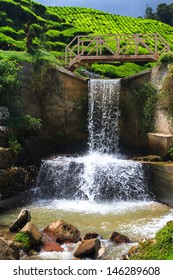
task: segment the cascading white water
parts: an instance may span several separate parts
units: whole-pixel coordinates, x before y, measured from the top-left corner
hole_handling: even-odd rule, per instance
[[[38,178],[38,185],[40,188],[40,196],[43,198],[78,199],[87,199],[91,201],[96,200],[145,200],[149,198],[149,194],[146,180],[142,165],[136,162],[124,159],[124,157],[118,153],[119,133],[119,127],[118,123],[119,115],[119,102],[120,80],[90,80],[89,85],[89,112],[88,116],[89,122],[88,126],[89,134],[89,150],[86,155],[78,157],[60,157],[50,160],[43,161]]]
[[[103,153],[114,153],[118,152],[119,136],[119,127],[118,123],[119,113],[119,102],[120,80],[119,79],[115,80],[90,80],[89,89],[89,120],[88,124],[89,136],[89,150],[94,153],[95,151]]]

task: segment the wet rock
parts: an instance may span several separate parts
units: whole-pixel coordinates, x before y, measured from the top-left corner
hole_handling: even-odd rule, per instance
[[[6,148],[0,147],[0,169],[6,169],[17,163],[18,157],[16,153],[10,148]]]
[[[130,239],[128,237],[117,232],[113,232],[110,238],[111,241],[119,244],[124,243],[130,243]]]
[[[10,226],[10,228],[9,228],[11,232],[16,231],[18,231],[23,228],[26,224],[26,223],[30,222],[31,218],[31,215],[29,210],[25,209],[23,209],[18,216],[17,220],[13,222]]]
[[[19,249],[17,245],[13,242],[9,242],[8,245],[4,240],[0,239],[0,260],[19,260]]]
[[[64,250],[59,243],[52,241],[44,241],[43,244],[43,246],[41,250],[43,252],[52,252],[54,251],[59,252],[63,252]]]
[[[30,245],[31,247],[36,245],[40,245],[41,244],[42,236],[41,232],[39,231],[35,225],[30,222],[28,222],[21,230],[20,232],[23,232],[27,234],[29,238],[30,242]]]
[[[38,175],[37,168],[34,166],[28,166],[26,167],[13,167],[6,170],[0,170],[0,189],[1,199],[5,199],[10,197],[15,196],[20,192],[23,192],[32,188],[35,184],[37,173]]]
[[[88,239],[101,238],[101,237],[98,233],[94,232],[88,232],[90,233],[86,233],[83,238],[84,240]]]
[[[89,239],[83,240],[74,253],[74,256],[78,258],[85,258],[96,259],[98,255],[98,254],[101,244],[100,240],[97,238],[93,239]]]
[[[62,220],[58,220],[50,224],[44,229],[44,233],[45,233],[49,236],[50,236],[59,243],[61,244],[68,243],[76,243],[80,241],[80,233],[76,227]]]
[[[136,157],[132,159],[138,161],[151,162],[160,162],[162,160],[160,156],[154,155],[147,155],[149,156],[137,157]]]

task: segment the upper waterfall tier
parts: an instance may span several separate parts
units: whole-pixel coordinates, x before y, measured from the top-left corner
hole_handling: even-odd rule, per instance
[[[89,146],[89,150],[93,152],[94,151],[105,153],[118,153],[119,133],[119,126],[118,122],[119,116],[119,99],[120,83],[120,79],[114,80],[109,80],[93,79],[89,81],[89,111],[88,116]]]

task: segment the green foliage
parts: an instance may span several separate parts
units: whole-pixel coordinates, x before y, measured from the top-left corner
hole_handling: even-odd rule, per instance
[[[3,59],[6,59],[10,61],[13,61],[17,63],[22,62],[31,62],[33,61],[33,57],[29,54],[25,52],[8,51],[4,51],[0,50],[0,62],[2,58]]]
[[[30,247],[30,239],[28,235],[26,233],[22,232],[18,232],[15,237],[15,240],[22,243],[23,246],[25,250],[29,249]]]
[[[114,78],[122,78],[133,75],[139,72],[149,69],[150,67],[148,64],[143,66],[133,63],[132,63],[128,62],[130,63],[125,63],[121,65],[122,64],[117,63],[111,64],[99,64],[95,63],[91,65],[93,66],[86,68],[90,71],[101,75],[105,77]]]
[[[0,103],[5,106],[8,105],[8,102],[11,101],[12,96],[15,94],[16,89],[20,87],[20,81],[18,75],[19,66],[17,62],[15,61],[11,61],[5,58],[1,58],[3,59],[0,59]]]
[[[32,59],[33,57],[33,62],[35,65],[35,67],[37,67],[44,64],[45,65],[47,64],[52,65],[56,65],[60,64],[60,63],[54,55],[47,51],[43,49],[40,49],[36,50],[33,54]]]
[[[168,53],[163,53],[159,58],[159,62],[164,63],[168,63],[166,64],[171,63],[173,63],[173,52],[166,52]]]
[[[19,140],[12,140],[14,141],[9,141],[9,147],[17,154],[18,154],[23,150],[22,145],[17,141]]]
[[[41,123],[41,119],[33,117],[30,115],[26,115],[24,116],[19,116],[11,118],[8,123],[9,127],[11,127],[13,130],[17,138],[21,139],[29,137],[36,136],[41,132],[42,125]]]
[[[172,119],[173,113],[173,65],[171,64],[169,64],[168,67],[168,73],[165,78],[164,77],[162,89],[159,94],[159,104],[160,108],[161,108],[167,113],[169,118],[173,121],[173,117]]]
[[[145,11],[145,17],[149,19],[154,19],[158,20],[162,22],[170,25],[173,26],[173,3],[168,4],[162,3],[158,5],[156,10],[157,11],[153,12],[153,9],[149,6],[148,5]]]
[[[157,232],[155,239],[151,240],[147,240],[144,242],[140,242],[136,253],[131,255],[129,259],[138,260],[164,260],[173,259],[173,221],[170,221],[161,229]]]
[[[144,132],[149,132],[153,131],[153,121],[156,107],[157,97],[157,91],[155,87],[150,83],[144,83],[143,85],[137,86],[134,92],[136,96],[138,103],[139,112],[139,117],[141,125],[141,130]]]
[[[170,160],[173,161],[173,146],[171,146],[168,151],[167,153],[169,157]]]

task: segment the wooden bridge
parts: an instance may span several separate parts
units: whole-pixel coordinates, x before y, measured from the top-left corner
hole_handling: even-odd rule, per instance
[[[112,62],[116,61],[123,62],[138,62],[145,61],[143,62],[155,61],[158,59],[159,55],[170,50],[170,46],[166,40],[159,34],[118,34],[114,35],[91,35],[77,36],[66,46],[65,53],[65,62],[67,69],[74,70],[76,66],[82,63],[105,62]]]

